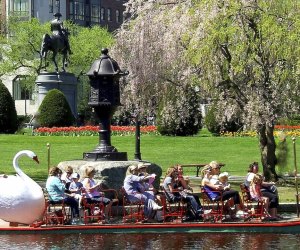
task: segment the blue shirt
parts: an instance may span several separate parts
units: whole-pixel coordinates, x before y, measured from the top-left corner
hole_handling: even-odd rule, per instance
[[[52,201],[60,201],[63,199],[64,199],[65,186],[57,176],[49,176],[46,183],[46,188],[49,195],[49,199]]]

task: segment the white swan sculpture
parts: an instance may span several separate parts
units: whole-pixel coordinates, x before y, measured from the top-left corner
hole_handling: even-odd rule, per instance
[[[31,151],[27,150],[23,150],[16,154],[13,160],[13,165],[17,175],[11,175],[0,177],[0,219],[10,222],[15,222],[19,223],[30,224],[41,218],[43,214],[45,207],[45,201],[43,191],[41,187],[21,170],[18,164],[18,159],[24,155],[29,157],[39,163],[37,156]]]

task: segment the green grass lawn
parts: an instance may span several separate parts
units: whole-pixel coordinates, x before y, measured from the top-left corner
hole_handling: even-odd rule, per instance
[[[208,163],[213,160],[217,160],[226,164],[222,171],[227,171],[232,175],[245,175],[249,164],[254,161],[260,162],[260,154],[258,146],[258,139],[249,137],[215,137],[198,135],[193,137],[173,137],[149,135],[141,135],[141,149],[142,159],[148,161],[158,164],[165,171],[170,165],[177,164]],[[47,169],[48,165],[47,158],[47,143],[50,143],[50,166],[55,165],[62,161],[80,159],[82,159],[83,152],[88,152],[94,149],[98,145],[99,141],[99,137],[90,137],[84,136],[78,137],[48,136],[34,136],[26,135],[0,135],[0,158],[1,163],[0,172],[13,173],[12,160],[15,154],[19,151],[25,149],[29,149],[35,152],[39,157],[41,164],[32,168],[32,162],[25,158],[22,159],[22,168],[35,179],[45,178],[47,175]],[[121,152],[127,152],[129,160],[134,158],[135,140],[135,136],[112,136],[111,140],[113,145]],[[292,144],[291,140],[288,142],[290,150],[288,161],[289,169],[293,169]],[[188,174],[194,175],[196,170],[190,169]],[[297,154],[299,155],[300,151],[297,147]]]
[[[148,161],[155,163],[162,167],[164,173],[168,167],[178,163],[182,164],[203,163],[208,163],[214,159],[227,165],[221,170],[229,172],[232,175],[242,176],[246,175],[249,163],[256,161],[260,162],[260,155],[257,138],[247,137],[213,137],[206,133],[202,133],[193,137],[173,137],[149,135],[141,135],[141,149],[142,159]],[[0,173],[14,174],[14,170],[12,166],[12,160],[15,154],[20,150],[29,149],[35,152],[38,156],[40,160],[40,164],[36,165],[29,159],[25,157],[20,160],[20,165],[23,171],[36,180],[46,180],[48,166],[47,143],[50,143],[50,165],[53,166],[62,161],[82,159],[83,153],[91,151],[98,145],[100,139],[96,136],[92,137],[85,136],[77,137],[49,136],[32,136],[28,134],[22,135],[0,135]],[[112,144],[117,148],[119,152],[127,152],[129,161],[134,158],[135,144],[135,137],[133,136],[112,136],[111,140]],[[288,166],[291,171],[293,168],[292,140],[288,137]],[[284,190],[285,194],[291,192],[284,200],[293,199],[294,193],[293,187],[290,189]],[[195,170],[188,168],[185,173],[187,175],[195,176]],[[300,147],[297,147],[297,155],[300,155]]]

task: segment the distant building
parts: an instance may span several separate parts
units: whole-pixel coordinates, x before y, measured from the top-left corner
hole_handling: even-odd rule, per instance
[[[62,14],[62,20],[70,20],[79,25],[87,27],[96,25],[100,25],[102,27],[106,27],[109,31],[113,31],[120,27],[120,26],[124,20],[123,13],[125,9],[124,4],[128,0],[0,0],[0,33],[6,33],[6,23],[9,16],[16,15],[22,18],[20,20],[29,20],[33,17],[39,19],[43,23],[52,20],[54,17],[54,13],[59,12]],[[1,79],[12,95],[14,99],[18,115],[30,115],[35,113],[38,107],[36,97],[34,93],[29,93],[29,91],[22,88],[20,83],[26,76],[26,70],[19,69],[15,76],[3,76]]]
[[[71,20],[75,23],[86,27],[95,25],[99,25],[103,27],[107,27],[110,32],[120,27],[124,19],[123,17],[123,13],[125,9],[124,4],[128,0],[1,0],[0,16],[1,24],[1,30],[3,31],[5,23],[8,17],[15,14],[23,18],[23,20],[28,20],[33,17],[38,18],[42,23],[53,19],[53,14],[60,11],[63,20]]]

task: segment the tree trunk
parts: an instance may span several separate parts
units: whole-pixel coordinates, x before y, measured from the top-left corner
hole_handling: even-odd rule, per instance
[[[274,126],[262,125],[261,125],[258,130],[259,139],[260,145],[261,156],[261,160],[263,168],[263,173],[266,179],[266,181],[277,181],[278,177],[275,170],[275,166],[277,162],[277,160],[275,152],[276,146],[274,137],[273,133],[274,129]]]

